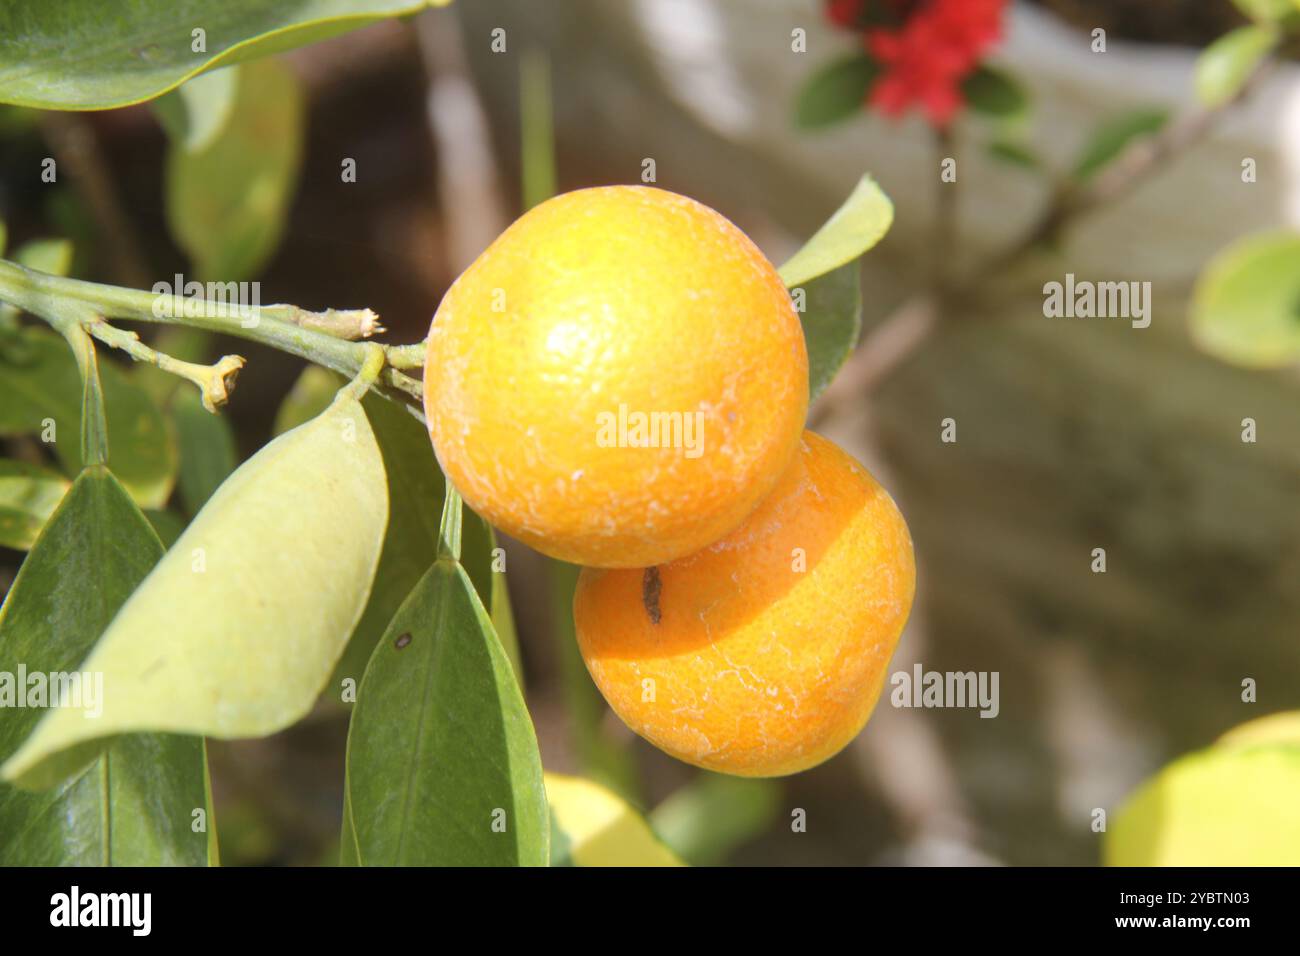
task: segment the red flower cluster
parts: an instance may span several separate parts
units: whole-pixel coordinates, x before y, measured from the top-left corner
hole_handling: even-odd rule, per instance
[[[863,31],[865,48],[880,64],[883,72],[871,88],[870,103],[888,115],[898,116],[914,103],[921,107],[936,126],[945,126],[964,103],[959,84],[978,64],[982,56],[1001,36],[1002,16],[1007,0],[828,0],[827,15],[837,26]]]

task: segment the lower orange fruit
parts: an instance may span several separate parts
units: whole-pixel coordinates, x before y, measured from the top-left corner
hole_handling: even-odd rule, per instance
[[[906,523],[889,495],[862,466],[828,440],[806,431],[794,459],[771,493],[736,531],[694,555],[650,569],[583,569],[575,595],[574,610],[579,649],[594,680],[614,711],[631,729],[677,759],[711,770],[745,776],[777,776],[805,770],[835,755],[863,728],[879,698],[888,664],[907,619],[916,587],[913,549]]]

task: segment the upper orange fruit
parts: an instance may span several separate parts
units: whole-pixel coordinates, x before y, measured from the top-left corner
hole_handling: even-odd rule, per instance
[[[797,447],[807,405],[807,358],[799,318],[775,269],[747,237],[720,214],[686,197],[648,187],[618,186],[575,191],[542,203],[515,222],[456,280],[438,309],[428,336],[424,395],[429,428],[440,465],[470,506],[499,528],[553,557],[599,567],[642,567],[696,552],[736,528],[773,486]]]
[[[915,586],[914,552],[906,525],[890,496],[859,464],[827,440],[806,432],[798,454],[772,493],[737,531],[695,555],[649,570],[583,570],[573,604],[579,646],[590,673],[611,707],[633,730],[678,759],[712,770],[747,776],[773,776],[804,770],[834,755],[861,730],[877,702],[891,656],[908,617]]]

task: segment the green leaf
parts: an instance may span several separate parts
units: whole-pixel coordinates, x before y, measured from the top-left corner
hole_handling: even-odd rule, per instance
[[[372,593],[331,682],[336,688],[344,677],[360,682],[374,648],[403,601],[436,557],[438,528],[444,493],[443,477],[434,458],[431,442],[423,425],[403,407],[372,392],[362,402],[382,453],[390,505],[390,517]]]
[[[703,772],[690,783],[676,791],[655,809],[650,816],[651,825],[666,843],[693,865],[712,865],[724,862],[735,849],[766,832],[774,824],[780,805],[781,785],[771,780],[744,779]]]
[[[175,392],[171,407],[172,418],[176,428],[180,452],[179,492],[189,515],[196,514],[216,490],[235,469],[238,464],[234,437],[227,420],[221,415],[211,413],[203,406],[199,393],[191,388]]]
[[[40,465],[8,459],[0,459],[0,546],[26,551],[35,541],[40,531],[70,487],[70,482],[62,475]]]
[[[522,661],[510,601],[505,568],[505,551],[499,547],[494,529],[481,517],[466,506],[463,517],[461,562],[472,582],[480,600],[487,609],[495,631],[521,685],[523,681]]]
[[[990,155],[1000,161],[1034,170],[1041,169],[1043,165],[1042,161],[1038,155],[1028,148],[1020,144],[1007,140],[997,140],[988,145],[988,150]]]
[[[103,716],[92,722],[63,709],[49,714],[0,771],[0,779],[28,778],[39,786],[43,760],[79,743],[124,731],[157,730],[230,738],[265,736],[290,725],[311,709],[366,604],[388,517],[382,457],[360,404],[345,390],[323,415],[271,442],[226,481],[119,612],[81,668],[104,673]]]
[[[360,861],[367,865],[547,865],[549,821],[537,742],[517,681],[470,580],[458,563],[439,559],[415,587],[394,618],[370,660],[351,719],[347,758],[348,790]]]
[[[345,867],[356,867],[361,865],[359,852],[351,808],[351,804],[347,785],[345,780],[344,790],[342,824],[340,839],[340,854],[339,865]]]
[[[75,671],[120,606],[163,554],[159,541],[112,475],[100,466],[82,472],[58,506],[24,563],[0,611],[0,650],[5,662],[0,673],[15,673],[20,664],[45,673]],[[0,758],[11,756],[42,714],[40,709],[6,707],[0,726]],[[77,714],[84,724],[92,722]]]
[[[1157,133],[1165,124],[1169,117],[1168,110],[1154,108],[1132,111],[1107,120],[1096,129],[1086,143],[1077,160],[1073,172],[1074,178],[1082,182],[1091,178],[1112,161],[1135,140]]]
[[[0,102],[54,109],[105,109],[137,103],[158,96],[205,69],[286,50],[362,27],[382,18],[410,14],[428,6],[442,6],[449,0],[296,0],[292,3],[268,3],[264,0],[133,0],[129,3],[104,3],[99,0],[45,0],[0,6]],[[203,49],[197,51],[196,29],[203,29]]]
[[[859,262],[852,261],[803,285],[803,308],[800,314],[808,353],[810,400],[815,400],[830,382],[856,346],[861,330],[861,299]]]
[[[893,204],[870,176],[863,176],[846,201],[798,252],[780,268],[779,273],[788,288],[800,286],[856,259],[876,245],[889,229],[893,220]]]
[[[1300,362],[1300,234],[1292,232],[1272,232],[1243,238],[1216,255],[1200,276],[1192,295],[1190,322],[1191,337],[1199,348],[1223,361],[1252,368],[1280,368]]]
[[[336,688],[347,678],[359,685],[375,646],[400,605],[436,557],[439,522],[444,494],[443,480],[425,427],[403,407],[371,392],[362,402],[381,450],[387,482],[390,516],[375,581],[365,610],[329,684]],[[335,373],[312,365],[302,373],[277,412],[274,430],[278,433],[314,416],[330,401],[341,380]]]
[[[658,838],[642,816],[613,792],[591,781],[547,772],[544,781],[552,819],[551,865],[599,867],[614,866],[656,867],[685,865]]]
[[[69,473],[76,474],[82,467],[80,439],[83,388],[81,378],[71,351],[61,337],[42,327],[30,327],[15,335],[0,337],[0,436],[36,434],[53,439],[55,453]],[[162,508],[174,486],[177,467],[177,449],[161,412],[148,395],[125,371],[110,361],[100,361],[99,369],[106,406],[110,447],[110,463],[115,475],[142,508]]]
[[[203,281],[241,282],[257,274],[277,249],[298,177],[306,119],[304,98],[297,78],[290,68],[276,60],[263,60],[238,70],[236,98],[222,132],[203,149],[195,151],[173,144],[168,152],[166,167],[166,207],[169,229],[192,260],[196,272]]]
[[[635,757],[623,738],[612,732],[608,706],[594,683],[578,649],[573,614],[574,595],[581,567],[547,557],[546,568],[548,581],[550,620],[555,655],[559,665],[563,701],[570,742],[584,774],[628,799],[638,799],[640,787]]]
[[[963,82],[961,89],[966,102],[973,111],[999,119],[1010,119],[1023,116],[1029,111],[1029,97],[1020,82],[1009,72],[985,64],[979,66],[969,74]]]
[[[1258,65],[1276,45],[1279,38],[1276,29],[1267,26],[1251,25],[1236,29],[1217,39],[1202,51],[1196,62],[1194,86],[1198,98],[1207,108],[1217,108],[1229,102],[1237,96]]]
[[[1105,836],[1104,861],[1109,866],[1292,866],[1300,864],[1300,814],[1296,811],[1300,784],[1300,744],[1276,744],[1252,746],[1214,747],[1177,760],[1144,785],[1118,810]]]
[[[44,793],[30,793],[0,783],[0,865],[202,865],[208,859],[208,837],[192,829],[193,811],[203,810],[211,827],[211,812],[204,785],[206,763],[201,740],[155,735],[128,735],[114,740],[102,753],[88,752],[89,767]],[[0,613],[0,673],[12,675],[30,674],[82,674],[83,690],[103,691],[78,666],[110,620],[163,553],[158,539],[119,483],[102,467],[91,467],[78,477],[24,562]],[[8,758],[48,708],[16,708],[9,705],[0,724],[0,759]],[[82,708],[53,710],[88,724]],[[95,702],[84,696],[80,702],[93,710]]]
[[[186,521],[174,512],[167,510],[150,510],[145,512],[146,517],[163,543],[165,549],[169,549],[179,538],[186,526]]]
[[[398,608],[435,557],[445,484],[425,427],[402,406],[372,393],[362,401],[383,454],[390,501],[390,520],[375,584],[364,615],[334,675],[333,686],[346,677],[360,681],[375,645]],[[466,509],[462,561],[522,682],[521,658],[510,604],[505,570],[493,569],[499,564],[494,530],[479,516]],[[274,429],[278,433],[318,413],[341,383],[337,374],[313,365],[304,370],[277,412]]]
[[[43,238],[28,241],[16,250],[13,259],[28,268],[65,277],[69,272],[73,259],[73,244],[68,239],[54,238]]]
[[[549,58],[544,50],[535,48],[526,52],[520,63],[520,96],[522,171],[522,192],[524,208],[528,210],[556,194],[555,150],[550,63]]]
[[[0,844],[0,866],[193,866],[216,865],[215,826],[209,795],[205,788],[206,757],[203,739],[161,734],[132,734],[119,738],[79,775],[42,792],[28,792],[0,783],[0,830],[14,837]],[[201,810],[208,832],[194,831]]]
[[[208,72],[195,77],[153,102],[153,109],[167,133],[173,145],[189,152],[201,152],[210,146],[223,130],[231,117],[234,109],[241,67],[234,66]]]
[[[328,407],[337,391],[343,385],[343,378],[336,373],[316,365],[309,365],[300,375],[278,408],[273,425],[273,435],[280,435],[314,418]]]
[[[863,112],[870,88],[880,73],[880,67],[872,58],[861,52],[822,65],[805,83],[797,96],[794,113],[794,123],[799,128],[809,130],[823,128],[840,122]]]
[[[1236,7],[1248,18],[1257,22],[1270,23],[1283,22],[1294,20],[1300,8],[1300,0],[1232,0]]]

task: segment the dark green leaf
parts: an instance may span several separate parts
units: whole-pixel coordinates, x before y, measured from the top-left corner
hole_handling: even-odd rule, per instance
[[[801,286],[804,300],[800,318],[803,326],[809,361],[809,386],[811,399],[815,399],[833,379],[838,370],[856,346],[861,330],[861,299],[859,262],[853,261]]]
[[[878,64],[866,54],[854,54],[825,65],[819,69],[805,82],[796,101],[794,118],[796,126],[803,129],[819,129],[842,121],[862,112],[870,89],[880,72]]]
[[[342,824],[340,839],[340,854],[339,865],[346,867],[355,867],[361,864],[351,809],[351,804],[347,785],[345,780],[344,790]]]
[[[458,564],[440,559],[415,587],[390,624],[369,663],[352,716],[348,745],[348,792],[361,863],[368,865],[547,865],[549,817],[535,735],[517,681],[470,580]]]
[[[45,328],[31,327],[14,336],[0,336],[0,435],[36,434],[52,438],[56,455],[71,474],[78,472],[82,466],[80,440],[83,385],[73,356],[64,340]],[[99,369],[106,405],[110,446],[110,463],[115,475],[143,508],[160,508],[170,496],[177,470],[177,450],[164,418],[149,396],[127,373],[110,361],[100,360]]]
[[[88,752],[89,766],[46,792],[31,793],[0,783],[0,865],[203,865],[208,859],[208,835],[193,830],[194,810],[201,810],[213,826],[204,787],[205,761],[201,739],[155,735],[128,735],[111,741],[102,753]],[[161,544],[127,494],[105,469],[94,467],[80,474],[23,564],[0,613],[0,674],[75,673],[112,617],[162,554]],[[0,760],[10,757],[47,709],[7,708],[0,726]]]
[[[173,511],[165,510],[150,510],[145,512],[146,517],[163,543],[165,549],[170,549],[171,547],[184,531],[186,524],[185,520]]]
[[[976,112],[1000,119],[1010,119],[1022,116],[1029,110],[1029,97],[1017,79],[1009,73],[986,64],[978,67],[968,75],[961,85],[962,93],[969,107]]]
[[[1010,164],[1032,169],[1038,169],[1042,167],[1042,161],[1033,151],[1020,144],[1005,140],[999,140],[990,144],[988,148],[990,155],[999,160]]]
[[[127,105],[156,97],[204,69],[296,47],[367,25],[378,19],[412,13],[424,7],[444,5],[444,0],[295,0],[291,3],[269,3],[264,0],[134,0],[128,3],[105,3],[100,0],[42,0],[36,3],[10,3],[0,6],[0,102],[55,109],[100,109]],[[195,50],[197,29],[203,30],[203,49]]]
[[[610,732],[609,708],[593,681],[578,649],[573,616],[574,593],[581,567],[549,558],[546,562],[550,601],[551,627],[559,667],[564,706],[572,745],[584,775],[610,788],[626,800],[637,801],[640,789],[636,762],[624,739]]]
[[[71,485],[69,481],[59,473],[35,464],[7,459],[0,459],[0,546],[21,550],[30,548],[42,528]]]
[[[1219,38],[1204,49],[1197,59],[1195,77],[1195,88],[1198,99],[1208,108],[1218,108],[1236,97],[1258,65],[1278,43],[1279,35],[1276,29],[1269,26],[1251,25],[1236,29]]]
[[[1246,237],[1219,253],[1203,271],[1192,296],[1190,323],[1193,339],[1202,350],[1224,361],[1253,368],[1277,368],[1300,363],[1300,233],[1275,232]]]
[[[1073,175],[1077,180],[1086,181],[1115,159],[1127,147],[1134,141],[1157,133],[1169,119],[1169,111],[1159,108],[1133,111],[1107,120],[1096,129],[1085,145],[1074,167]]]
[[[522,663],[509,595],[506,576],[504,549],[499,547],[494,529],[482,518],[466,506],[463,517],[461,562],[475,587],[480,600],[487,609],[497,635],[522,686],[523,680]]]
[[[204,783],[206,760],[203,739],[161,734],[137,734],[117,738],[106,751],[77,776],[43,792],[26,792],[0,783],[0,829],[13,838],[0,844],[0,866],[216,866],[215,823]],[[201,823],[208,831],[194,830]]]
[[[275,252],[281,238],[285,216],[297,182],[305,123],[305,105],[298,79],[288,67],[273,58],[244,66],[238,71],[236,97],[223,130],[200,151],[173,143],[168,153],[166,169],[166,210],[171,233],[192,259],[198,276],[205,281],[237,282],[254,277]]]
[[[196,391],[188,388],[176,392],[172,402],[171,411],[177,434],[180,452],[179,492],[186,509],[191,516],[195,515],[238,464],[233,433],[226,419],[220,415],[208,412]]]

